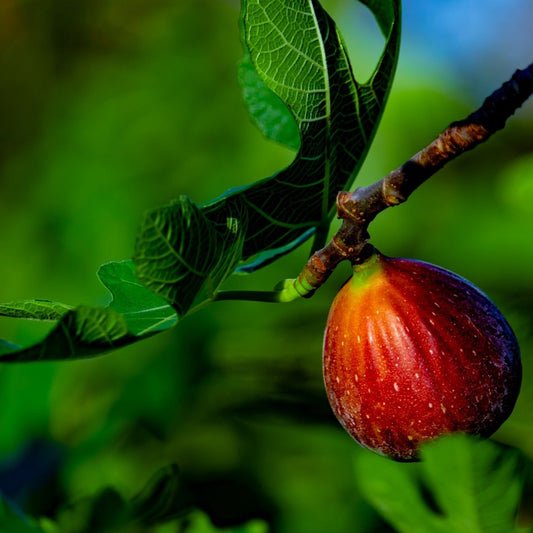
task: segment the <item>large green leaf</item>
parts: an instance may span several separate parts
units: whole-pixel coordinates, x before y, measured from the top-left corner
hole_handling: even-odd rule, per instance
[[[334,210],[337,193],[350,186],[369,148],[389,92],[398,55],[400,28],[400,0],[366,1],[387,38],[384,51],[370,79],[364,83],[355,81],[342,38],[333,21],[316,0],[245,0],[242,11],[244,40],[255,75],[247,64],[240,74],[247,101],[255,106],[258,98],[264,98],[265,105],[260,113],[251,112],[265,134],[272,139],[295,145],[294,132],[279,129],[279,117],[290,128],[297,126],[301,143],[293,163],[277,174],[248,186],[230,190],[217,199],[198,207],[186,199],[149,213],[138,236],[135,259],[139,279],[164,298],[183,315],[192,306],[214,296],[218,287],[232,271],[250,272],[289,252],[315,232],[318,237],[315,246],[322,245]],[[233,220],[238,232],[221,231],[229,221]],[[286,121],[287,113],[278,104],[281,100],[294,118]],[[213,246],[212,235],[217,235],[217,244]],[[210,280],[211,290],[202,290]],[[229,254],[229,260],[222,259],[221,254]]]
[[[460,434],[443,438],[427,445],[422,448],[422,463],[409,465],[395,462],[369,453],[360,456],[356,464],[358,483],[365,497],[399,533],[511,533],[515,530],[515,516],[520,500],[523,479],[519,454],[514,450],[502,448],[490,441],[470,438]]]
[[[211,202],[198,206],[185,197],[147,213],[137,237],[134,260],[103,265],[98,275],[112,295],[106,307],[71,307],[42,299],[0,305],[0,315],[41,320],[55,320],[56,324],[43,340],[34,345],[18,348],[6,341],[0,341],[0,361],[7,362],[65,359],[92,356],[130,343],[171,327],[177,320],[175,310],[182,316],[216,296],[223,282],[235,271],[250,272],[289,252],[316,232],[320,240],[326,236],[338,190],[349,187],[371,143],[390,88],[398,54],[399,38],[399,0],[365,1],[376,17],[386,37],[385,50],[369,81],[361,84],[354,79],[343,41],[334,23],[316,0],[243,0],[243,35],[250,62],[241,69],[241,77],[248,85],[248,104],[264,101],[263,111],[254,117],[268,137],[296,146],[295,125],[300,142],[300,148],[293,163],[277,174],[246,187],[231,190]]]
[[[57,323],[46,337],[36,344],[26,347],[18,347],[5,341],[0,342],[0,362],[19,362],[60,360],[94,356],[131,343],[173,326],[177,321],[176,312],[167,303],[144,286],[136,279],[132,260],[108,263],[99,268],[98,277],[110,293],[110,301],[107,307],[96,307],[82,306],[72,309],[63,304],[38,300],[0,305],[0,311],[5,315],[42,320],[57,319]]]
[[[399,48],[399,1],[365,2],[376,15],[387,39],[383,54],[369,81],[361,84],[354,78],[342,38],[334,23],[317,1],[303,0],[282,1],[248,0],[243,7],[243,27],[244,39],[257,74],[269,89],[281,99],[293,115],[300,132],[301,148],[294,162],[284,170],[231,196],[234,201],[244,201],[249,209],[250,225],[242,259],[282,247],[287,251],[300,243],[299,238],[309,228],[322,229],[329,224],[338,191],[349,188],[369,148],[391,85]],[[209,211],[220,208],[216,202],[208,207]],[[268,135],[268,124],[263,124]]]

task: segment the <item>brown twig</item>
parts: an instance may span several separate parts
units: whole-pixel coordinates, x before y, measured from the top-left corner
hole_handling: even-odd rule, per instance
[[[368,228],[371,221],[382,211],[405,202],[412,192],[446,164],[465,152],[485,141],[493,134],[504,127],[507,120],[529,97],[533,92],[533,63],[523,70],[517,70],[511,78],[485,100],[480,108],[463,120],[453,123],[447,128],[429,145],[415,155],[400,167],[371,186],[356,189],[353,193],[341,191],[337,197],[337,215],[342,221],[341,227],[326,246],[312,255],[294,283],[294,288],[300,296],[309,297],[325,282],[338,264],[346,259],[355,264],[364,261],[371,249],[367,243],[369,239]]]

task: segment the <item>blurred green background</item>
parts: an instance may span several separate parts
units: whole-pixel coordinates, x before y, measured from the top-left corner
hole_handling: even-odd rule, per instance
[[[105,293],[94,275],[101,262],[130,258],[142,213],[183,193],[201,204],[229,188],[263,178],[290,163],[293,153],[261,138],[242,103],[235,69],[242,54],[238,31],[238,2],[227,0],[0,0],[0,301],[46,298],[74,305],[102,303]],[[0,480],[6,498],[24,502],[28,511],[69,520],[64,506],[113,487],[126,499],[136,494],[159,467],[177,463],[187,498],[221,528],[262,517],[273,524],[272,531],[287,533],[389,531],[359,495],[353,469],[354,456],[365,453],[346,435],[331,415],[320,376],[322,335],[329,305],[349,270],[343,266],[311,300],[282,305],[222,301],[193,314],[169,332],[96,359],[72,362],[0,366]],[[533,105],[529,101],[502,132],[431,179],[403,206],[383,213],[371,227],[372,241],[383,253],[424,259],[454,271],[478,285],[499,305],[515,330],[523,351],[524,385],[516,409],[495,437],[533,458],[533,340],[531,328],[533,313]],[[503,14],[477,2],[461,2],[472,36],[465,43],[455,2],[405,1],[404,45],[397,77],[382,124],[358,183],[374,182],[430,142],[447,125],[472,111],[517,68],[526,66],[533,42],[519,32],[533,12],[527,2],[509,1]],[[372,18],[350,0],[325,2],[338,21],[351,50],[356,75],[365,78],[383,43]],[[261,272],[229,282],[235,288],[271,289],[278,280],[296,275],[309,252],[306,246]],[[39,324],[2,319],[0,338],[23,345],[40,339],[48,329]]]

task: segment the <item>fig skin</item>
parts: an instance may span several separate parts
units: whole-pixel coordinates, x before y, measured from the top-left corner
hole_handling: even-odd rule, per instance
[[[445,434],[460,432],[488,437],[507,419],[513,409],[520,389],[521,375],[520,351],[515,335],[505,318],[489,298],[471,283],[451,272],[422,261],[387,257],[375,252],[367,262],[354,268],[354,274],[341,289],[334,300],[328,317],[324,340],[323,361],[324,380],[329,402],[340,423],[357,442],[379,454],[401,461],[416,461],[419,444]]]

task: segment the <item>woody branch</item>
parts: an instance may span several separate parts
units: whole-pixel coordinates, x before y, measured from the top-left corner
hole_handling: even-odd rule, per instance
[[[504,127],[507,120],[529,97],[533,92],[533,63],[523,70],[517,70],[512,77],[486,99],[480,108],[463,120],[453,123],[447,128],[431,143],[398,168],[377,182],[367,187],[359,188],[352,192],[340,192],[337,197],[337,217],[343,221],[340,228],[327,245],[312,255],[294,283],[294,288],[300,296],[309,297],[325,282],[339,263],[345,260],[355,263],[362,262],[370,251],[368,228],[371,221],[382,211],[405,202],[412,192],[446,164],[465,152],[474,148]]]

